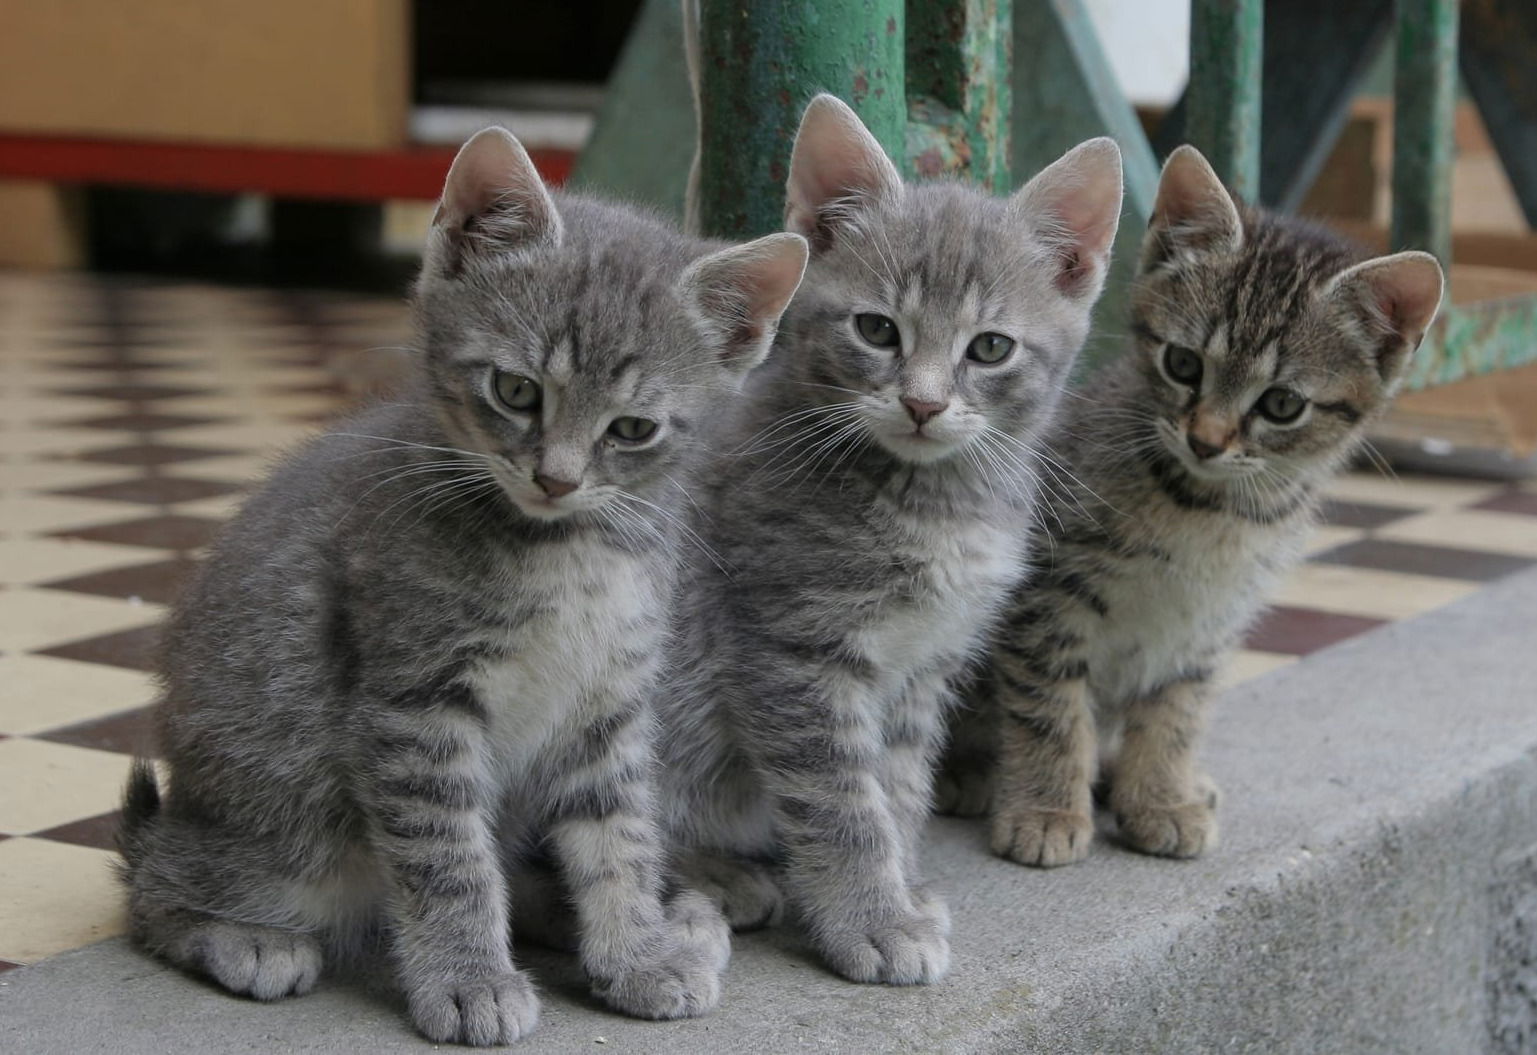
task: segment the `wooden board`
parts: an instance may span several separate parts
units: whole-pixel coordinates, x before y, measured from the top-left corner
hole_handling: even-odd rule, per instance
[[[256,145],[391,149],[405,143],[410,87],[408,0],[147,0],[69,0],[63,3],[6,2],[0,28],[0,131]]]

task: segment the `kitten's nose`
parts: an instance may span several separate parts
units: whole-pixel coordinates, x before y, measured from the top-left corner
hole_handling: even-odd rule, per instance
[[[536,472],[533,479],[549,498],[559,498],[569,494],[578,489],[579,483],[554,477],[541,472]]]
[[[904,397],[901,401],[911,418],[917,425],[921,426],[944,411],[948,406],[948,402],[929,402]]]
[[[1209,443],[1201,439],[1193,432],[1188,432],[1187,437],[1188,446],[1197,457],[1203,460],[1209,459],[1221,453],[1224,448]]]

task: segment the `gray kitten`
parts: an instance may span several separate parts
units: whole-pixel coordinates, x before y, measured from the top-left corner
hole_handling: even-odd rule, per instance
[[[730,932],[699,894],[664,895],[664,848],[654,802],[652,695],[671,609],[685,494],[706,420],[764,354],[805,264],[805,241],[787,233],[731,249],[694,241],[630,210],[546,192],[521,145],[497,128],[471,139],[452,166],[416,290],[420,375],[401,403],[370,409],[302,448],[242,510],[179,605],[166,639],[160,737],[171,780],[163,798],[147,765],[137,766],[127,794],[122,842],[133,935],[151,951],[260,1000],[301,993],[314,986],[325,949],[347,948],[371,927],[383,929],[416,1026],[432,1040],[487,1044],[514,1042],[537,1022],[536,992],[510,958],[508,868],[548,853],[563,870],[579,922],[581,959],[598,995],[613,1008],[647,1018],[695,1015],[715,1005]]]
[[[1076,478],[1041,522],[1041,571],[1017,593],[994,647],[991,675],[976,710],[956,724],[940,804],[958,812],[982,812],[992,793],[992,849],[1018,862],[1052,867],[1083,858],[1093,834],[1091,791],[1102,753],[1110,764],[1107,799],[1126,843],[1148,853],[1192,858],[1216,841],[1215,789],[1194,763],[1212,676],[1241,638],[1277,581],[1299,560],[1315,517],[1321,487],[1355,450],[1368,423],[1385,409],[1439,304],[1443,277],[1434,257],[1412,251],[1364,261],[1354,248],[1320,228],[1237,206],[1198,151],[1182,146],[1166,162],[1132,297],[1133,348],[1086,384],[1056,430],[1054,452]],[[996,790],[987,780],[996,753]]]
[[[789,899],[827,963],[852,981],[910,984],[936,981],[949,964],[947,909],[919,886],[916,854],[930,799],[930,770],[950,681],[972,657],[1020,573],[1039,472],[1033,447],[1050,420],[1102,284],[1121,202],[1119,151],[1108,138],[1084,143],[1008,199],[994,199],[956,182],[905,187],[894,166],[848,106],[825,94],[809,104],[795,142],[788,187],[787,224],[813,244],[807,279],[789,308],[775,350],[712,473],[702,531],[719,554],[719,566],[697,561],[685,597],[675,676],[664,698],[664,785],[685,873],[720,902],[734,926],[762,925],[778,912],[777,860]]]

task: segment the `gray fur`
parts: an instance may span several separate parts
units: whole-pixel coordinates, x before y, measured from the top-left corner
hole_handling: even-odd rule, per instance
[[[787,220],[814,244],[807,279],[788,311],[770,363],[753,378],[752,399],[723,438],[704,492],[700,530],[718,553],[719,565],[696,560],[687,587],[672,679],[664,695],[664,787],[686,876],[718,901],[738,928],[766,924],[779,915],[780,886],[830,967],[853,981],[907,984],[933,982],[948,968],[948,914],[942,901],[921,888],[915,859],[929,803],[931,763],[949,683],[972,658],[1022,568],[1026,541],[1016,526],[1032,514],[1039,474],[1034,445],[1052,417],[1064,379],[1085,335],[1120,207],[1119,157],[1108,140],[1086,144],[1012,199],[993,199],[955,182],[904,187],[879,147],[845,106],[824,95],[810,105],[794,148]],[[964,359],[968,341],[991,330],[1019,341],[1012,358],[993,367]],[[902,329],[901,349],[871,347],[857,332],[858,313],[887,314]],[[919,435],[900,398],[950,404]]]
[[[684,499],[708,418],[763,353],[804,261],[804,244],[786,235],[731,250],[686,238],[639,214],[579,197],[550,198],[515,139],[491,130],[468,143],[451,173],[415,296],[419,373],[400,402],[367,410],[307,444],[283,464],[223,534],[171,619],[161,674],[160,743],[170,777],[163,801],[148,766],[135,768],[121,836],[133,936],[147,948],[234,991],[266,1000],[308,990],[329,958],[382,931],[417,1028],[437,1042],[510,1043],[534,1027],[539,1007],[533,986],[512,962],[508,870],[549,857],[565,876],[579,932],[579,951],[596,993],[615,1009],[648,1018],[696,1015],[715,1005],[730,936],[718,913],[696,893],[667,894],[654,788],[652,695],[682,546]],[[547,401],[537,414],[513,414],[493,402],[492,367],[541,380]],[[621,413],[661,422],[651,445],[625,450],[603,430]],[[547,499],[533,479],[540,471],[580,485],[572,495]]]
[[[1087,381],[1060,419],[1052,450],[1069,477],[1040,522],[1037,573],[1017,591],[970,711],[957,717],[941,783],[940,807],[965,814],[993,808],[993,850],[1022,863],[1051,867],[1086,855],[1093,832],[1091,791],[1104,759],[1108,799],[1126,843],[1147,853],[1192,857],[1215,843],[1216,790],[1194,764],[1211,679],[1241,639],[1276,583],[1300,559],[1322,487],[1357,447],[1367,424],[1385,409],[1440,299],[1440,271],[1426,254],[1402,254],[1366,264],[1354,248],[1319,228],[1236,206],[1198,153],[1184,147],[1169,160],[1131,301],[1133,343],[1124,356]],[[1256,409],[1263,392],[1279,385],[1310,401],[1294,424],[1274,424]],[[1166,366],[1169,344],[1199,352],[1205,366],[1198,387],[1179,383]],[[1211,439],[1203,460],[1199,438]]]

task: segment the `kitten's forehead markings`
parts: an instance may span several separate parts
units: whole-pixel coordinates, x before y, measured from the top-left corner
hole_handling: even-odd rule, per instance
[[[575,356],[572,340],[568,337],[547,345],[542,365],[542,370],[546,380],[554,385],[566,385],[571,379],[575,370]]]

